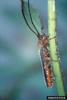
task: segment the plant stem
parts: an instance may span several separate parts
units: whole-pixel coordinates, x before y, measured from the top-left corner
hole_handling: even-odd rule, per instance
[[[53,67],[54,78],[55,77],[55,84],[56,84],[56,88],[57,88],[58,96],[65,96],[65,91],[64,91],[64,82],[63,82],[62,72],[61,71],[60,61],[59,61],[59,58],[57,53],[57,43],[56,43],[56,37],[55,36],[56,36],[56,8],[55,8],[55,0],[48,0],[48,34],[49,34],[50,55],[51,55],[51,59],[52,59],[52,67]],[[55,37],[55,38],[54,38]]]

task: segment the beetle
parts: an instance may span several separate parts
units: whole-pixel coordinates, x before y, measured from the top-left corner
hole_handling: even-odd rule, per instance
[[[49,37],[44,34],[45,35],[40,35],[40,34],[37,29],[34,23],[33,22],[32,15],[31,17],[30,5],[29,0],[28,1],[28,9],[31,22],[33,26],[36,31],[36,32],[32,29],[28,22],[24,12],[24,2],[25,1],[21,0],[21,6],[22,14],[27,25],[30,30],[37,36],[38,40],[38,44],[40,48],[40,53],[42,65],[43,72],[45,79],[45,80],[47,87],[52,87],[53,85],[53,73],[51,63],[51,59],[49,49]]]

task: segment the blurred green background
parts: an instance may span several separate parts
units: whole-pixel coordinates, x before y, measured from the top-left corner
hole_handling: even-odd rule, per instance
[[[38,46],[37,45],[37,40],[36,36],[32,34],[26,25],[21,12],[21,7],[20,0],[0,0],[0,100],[46,100],[46,96],[57,95],[57,91],[55,86],[52,88],[48,89],[44,83],[44,78],[43,78],[41,65]],[[67,0],[56,0],[57,18],[57,30],[58,44],[60,55],[64,81],[65,91],[67,91],[67,52],[67,13]],[[30,5],[31,3],[32,7],[36,9],[36,12],[35,10],[31,11],[37,16],[33,17],[34,21],[39,31],[41,31],[41,27],[40,20],[38,16],[38,14],[41,18],[42,25],[44,26],[44,31],[47,33],[47,11],[47,0],[30,0]],[[24,0],[26,1],[28,0]]]

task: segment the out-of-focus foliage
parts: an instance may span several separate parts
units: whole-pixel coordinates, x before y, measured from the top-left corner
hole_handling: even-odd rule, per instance
[[[37,43],[37,39],[28,28],[27,25],[26,25],[21,13],[21,9],[20,0],[0,0],[0,97],[4,99],[5,100],[47,100],[45,99],[47,95],[57,95],[56,88],[48,89],[45,85],[43,79],[44,79],[42,73],[41,65],[39,57]],[[65,0],[56,0],[57,14],[57,19],[58,17],[57,23],[58,39],[60,52],[61,58],[61,63],[63,71],[63,73],[65,81],[65,87],[67,91],[67,85],[66,87],[67,80],[66,75],[67,77],[66,70],[67,70],[66,65],[67,56],[66,54],[67,50],[66,46],[67,42],[66,40],[67,36],[67,27],[66,29],[67,23],[67,15],[66,10],[67,12],[67,5],[66,7],[67,1]],[[30,0],[30,3],[32,7],[31,10],[33,19],[35,24],[39,31],[41,31],[41,25],[39,17],[40,15],[42,23],[45,28],[44,28],[46,31],[47,33],[47,19],[48,21],[47,12],[47,0]],[[25,13],[28,19],[29,17],[28,15],[25,11]],[[36,10],[36,11],[33,9],[34,7]],[[29,20],[28,20],[29,22],[31,21]],[[31,23],[30,25],[32,26]],[[27,3],[26,4],[27,6]]]

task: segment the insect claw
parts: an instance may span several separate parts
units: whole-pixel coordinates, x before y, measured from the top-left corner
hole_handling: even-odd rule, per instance
[[[55,36],[50,38],[48,39],[50,40],[55,39],[57,37]]]
[[[53,77],[53,81],[55,81],[55,77]]]
[[[58,62],[58,60],[51,60],[54,62]]]
[[[60,63],[61,61],[60,56],[59,58]]]

